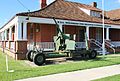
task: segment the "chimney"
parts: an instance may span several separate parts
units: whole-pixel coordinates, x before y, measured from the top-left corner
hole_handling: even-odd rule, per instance
[[[41,9],[47,6],[47,4],[46,0],[41,0]]]
[[[92,6],[97,8],[97,2],[94,2],[91,4]]]

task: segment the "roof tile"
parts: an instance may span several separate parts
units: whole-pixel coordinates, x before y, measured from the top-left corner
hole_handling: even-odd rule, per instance
[[[46,7],[37,11],[35,11],[28,13],[29,12],[25,13],[20,13],[16,15],[21,16],[27,16],[29,13],[29,16],[36,17],[45,17],[50,18],[54,17],[60,19],[75,20],[80,21],[93,22],[102,23],[102,19],[101,18],[93,17],[88,15],[78,8],[79,7],[95,11],[101,12],[102,10],[95,7],[93,7],[89,5],[79,3],[67,1],[61,0],[57,0],[55,1]],[[105,21],[106,24],[120,24],[115,22],[114,22],[107,19]]]

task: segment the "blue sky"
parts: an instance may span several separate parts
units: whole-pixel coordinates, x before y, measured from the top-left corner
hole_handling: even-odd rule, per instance
[[[1,0],[0,3],[0,27],[1,27],[6,23],[7,23],[9,19],[13,17],[16,13],[22,12],[26,12],[28,10],[26,9],[17,2],[17,0]],[[39,1],[41,0],[20,0],[24,5],[32,11],[40,9],[40,2]],[[105,10],[111,10],[120,8],[120,0],[105,0]],[[67,1],[71,1],[87,4],[91,4],[93,2],[97,2],[98,4],[98,8],[101,8],[102,2],[102,0],[69,0]],[[47,0],[47,2],[48,4],[52,2],[53,1],[55,0]]]

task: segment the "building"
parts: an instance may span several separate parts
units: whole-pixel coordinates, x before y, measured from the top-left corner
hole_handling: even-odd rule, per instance
[[[46,0],[42,0],[41,7],[43,7],[39,10],[31,12],[21,13],[16,14],[13,18],[0,29],[0,44],[1,48],[0,49],[3,50],[11,56],[16,59],[25,59],[25,57],[27,50],[31,48],[33,44],[33,43],[40,47],[38,48],[43,48],[46,50],[54,49],[53,36],[55,36],[57,32],[55,25],[55,23],[52,18],[55,17],[62,31],[66,34],[70,34],[72,36],[71,37],[75,38],[76,43],[79,48],[85,48],[85,37],[84,33],[86,32],[87,36],[87,40],[89,41],[89,46],[90,48],[95,47],[93,48],[99,47],[99,49],[101,49],[102,39],[102,10],[97,8],[97,4],[98,3],[94,2],[90,5],[83,4],[79,3],[62,0],[57,0],[52,3],[49,5],[46,4]],[[120,24],[119,19],[117,20],[113,20],[112,17],[113,14],[115,15],[117,15],[113,13],[111,16],[110,14],[113,12],[109,11],[111,12],[106,12],[105,17],[105,35],[104,35],[106,40],[105,41],[106,51],[111,52],[113,52],[115,49],[118,53],[119,52],[120,40]]]

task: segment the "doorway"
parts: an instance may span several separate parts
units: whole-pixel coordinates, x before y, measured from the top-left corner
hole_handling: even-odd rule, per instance
[[[96,40],[102,43],[102,28],[96,28]]]
[[[79,32],[79,42],[84,42],[85,40],[85,29],[80,29]]]

